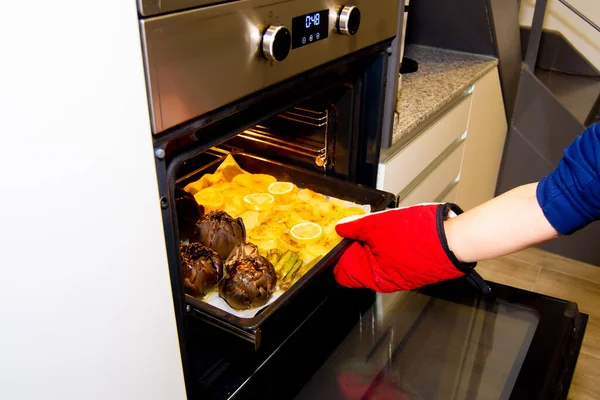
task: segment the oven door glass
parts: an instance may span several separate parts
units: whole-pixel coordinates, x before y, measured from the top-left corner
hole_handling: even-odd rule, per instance
[[[490,282],[491,295],[482,295],[462,278],[415,291],[375,297],[363,290],[339,288],[305,323],[265,360],[241,374],[234,381],[232,372],[228,372],[227,386],[213,386],[206,394],[218,394],[226,398],[241,398],[352,399],[560,399],[566,398],[587,322],[587,315],[580,313],[574,303]],[[230,366],[248,367],[248,358],[236,356],[227,360]]]
[[[388,309],[371,308],[299,394],[298,399],[326,398],[331,399],[364,398],[427,399],[509,399],[540,319],[536,310],[500,301],[492,304],[481,302],[472,306],[463,305],[417,293],[410,292],[384,298]]]
[[[588,315],[579,313],[574,303],[493,283],[491,295],[482,295],[461,278],[429,287],[417,292],[408,292],[379,296],[370,309],[360,317],[356,324],[297,394],[296,399],[326,398],[331,399],[558,399],[566,398],[587,322]]]

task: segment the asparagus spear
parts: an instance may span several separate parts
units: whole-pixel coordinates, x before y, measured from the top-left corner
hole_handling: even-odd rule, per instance
[[[274,266],[276,266],[280,259],[280,254],[278,250],[276,249],[273,249],[269,250],[266,257],[270,263]]]
[[[282,277],[285,278],[296,264],[299,258],[298,254],[290,251],[290,256],[286,261],[284,265],[283,264],[280,271]],[[283,261],[283,256],[282,259]]]
[[[290,270],[289,269],[287,273],[284,277],[284,281],[290,280],[294,278],[293,277],[300,268],[304,262],[300,259],[299,258]]]
[[[293,283],[294,283],[298,280],[320,261],[322,258],[322,256],[320,256],[313,259],[313,260],[308,263],[304,265],[296,272],[294,277],[293,278]]]
[[[282,288],[286,290],[291,286],[294,281],[294,278],[299,270],[302,266],[304,262],[300,259],[298,259],[294,266],[290,269],[286,276],[284,276],[283,280],[282,278],[283,282],[281,285]]]
[[[286,267],[293,256],[294,255],[292,251],[288,250],[281,257],[275,266],[275,268],[278,273],[282,273],[282,276],[285,272],[284,266],[285,267]]]

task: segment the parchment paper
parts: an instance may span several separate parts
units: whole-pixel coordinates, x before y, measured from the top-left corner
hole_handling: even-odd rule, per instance
[[[246,310],[236,310],[232,308],[221,298],[216,290],[209,293],[204,297],[203,301],[213,306],[240,318],[253,318],[258,312],[271,304],[286,291],[278,289],[273,294],[267,303],[263,306]],[[326,196],[330,200],[338,200],[344,203],[346,207],[355,206],[361,208],[366,212],[369,213],[371,209],[371,205],[362,205],[347,201]]]

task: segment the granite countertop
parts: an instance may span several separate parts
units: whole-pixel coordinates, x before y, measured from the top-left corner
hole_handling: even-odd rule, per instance
[[[405,50],[405,56],[419,61],[419,67],[417,73],[403,74],[394,121],[392,146],[419,127],[431,117],[463,93],[468,87],[497,65],[498,61],[496,58],[418,45],[409,45]]]

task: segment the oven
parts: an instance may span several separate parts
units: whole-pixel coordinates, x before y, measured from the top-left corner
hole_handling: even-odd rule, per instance
[[[330,247],[310,261],[305,257],[295,264],[293,284],[271,295],[266,305],[238,312],[214,302],[222,301],[215,291],[202,296],[192,293],[181,263],[186,261],[179,246],[189,240],[177,195],[183,190],[198,199],[205,187],[198,187],[205,177],[217,176],[231,161],[242,176],[265,176],[278,182],[291,182],[301,192],[324,196],[342,209],[382,210],[394,204],[393,195],[375,189],[384,113],[389,50],[397,29],[398,2],[356,0],[337,3],[323,0],[159,1],[139,0],[138,7],[154,149],[175,310],[186,385],[190,399],[253,395],[261,366],[285,352],[286,344],[300,328],[312,322],[338,290],[331,268],[348,245],[347,241],[327,242]],[[258,237],[247,212],[238,212],[225,201],[219,211],[243,220],[249,239]],[[367,291],[353,300],[358,308],[368,308],[376,296]],[[336,325],[345,326],[354,323],[354,314],[336,316]],[[281,219],[291,212],[276,211],[255,209],[259,219],[273,211]],[[277,270],[278,290],[289,273]],[[206,215],[219,207],[200,202]],[[219,193],[227,198],[233,188]],[[286,227],[287,238],[294,228]],[[294,377],[295,384],[302,382],[301,377]],[[323,222],[323,239],[328,230]],[[279,250],[279,243],[269,250]]]
[[[194,235],[178,201],[183,190],[204,205],[206,214],[217,209],[243,220],[250,237],[257,238],[254,217],[278,214],[281,224],[293,215],[288,203],[239,214],[232,194],[236,177],[246,174],[288,184],[346,206],[376,211],[394,206],[395,197],[375,189],[380,147],[391,122],[387,110],[397,86],[388,80],[396,74],[394,40],[398,30],[399,1],[253,0],[223,1],[207,0],[137,0],[155,159],[175,313],[188,398],[428,398],[564,398],[570,382],[588,316],[579,313],[575,304],[495,284],[487,297],[460,279],[409,293],[381,296],[370,291],[339,288],[331,270],[349,242],[333,242],[314,260],[294,264],[294,280],[261,306],[238,312],[222,304],[220,284],[202,297],[190,291],[189,280],[181,265],[187,262],[179,247]],[[219,194],[203,204],[197,194],[222,184]],[[316,213],[322,204],[310,203],[307,212]],[[293,228],[287,226],[279,234],[288,238]],[[277,271],[279,284],[284,272]]]

